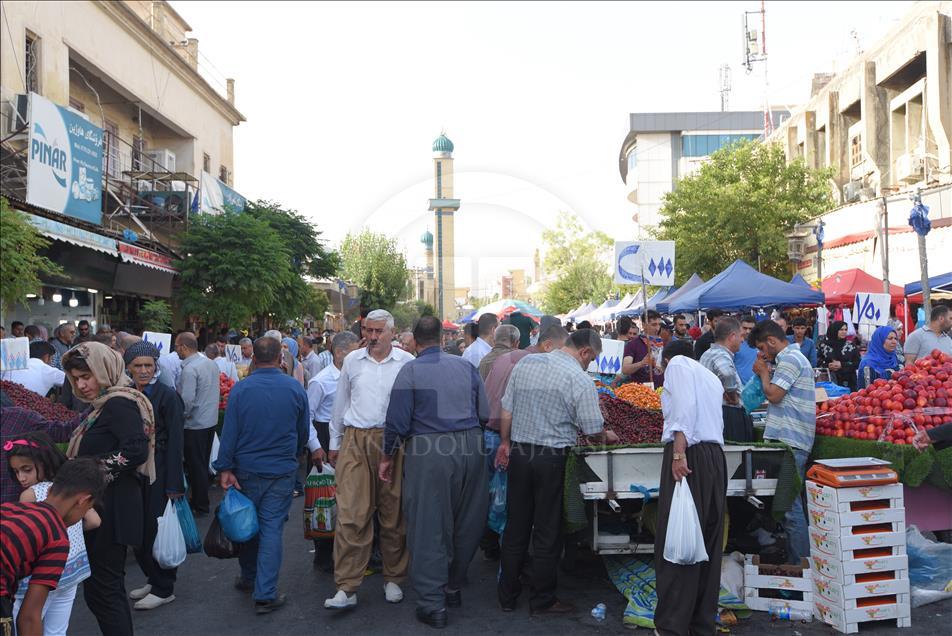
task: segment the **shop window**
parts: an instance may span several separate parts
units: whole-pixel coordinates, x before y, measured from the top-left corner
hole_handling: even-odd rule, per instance
[[[40,78],[40,38],[27,31],[25,39],[25,88],[27,92],[40,93],[39,76]]]
[[[211,159],[209,155],[203,153],[203,172],[211,174]]]

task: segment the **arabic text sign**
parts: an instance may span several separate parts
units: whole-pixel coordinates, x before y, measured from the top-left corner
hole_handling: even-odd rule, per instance
[[[143,333],[143,340],[153,343],[159,350],[160,354],[169,354],[172,350],[172,345],[171,334],[145,331]]]
[[[241,349],[240,345],[225,344],[225,357],[230,361],[236,364],[241,363],[242,357]]]
[[[607,339],[601,339],[602,347],[602,353],[588,366],[587,371],[592,373],[613,374],[621,373],[621,368],[625,343],[622,341]]]
[[[883,326],[888,324],[890,301],[890,295],[883,293],[867,293],[861,292],[856,294],[854,304],[853,315],[854,324],[867,325]]]
[[[5,338],[0,341],[0,371],[4,371],[23,370],[28,368],[29,352],[29,339],[26,337],[19,337],[15,338]]]
[[[644,282],[651,285],[668,286],[673,285],[675,274],[675,245],[673,241],[639,241],[635,242],[615,242],[614,279],[615,284],[625,284],[630,285]]]

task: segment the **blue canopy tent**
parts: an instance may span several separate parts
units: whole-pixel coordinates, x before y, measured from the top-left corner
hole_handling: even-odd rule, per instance
[[[693,289],[676,299],[658,306],[669,312],[696,311],[712,308],[717,308],[730,311],[757,307],[807,305],[820,305],[824,303],[824,294],[816,290],[785,282],[761,273],[742,260],[737,260],[726,269],[706,283]]]
[[[644,306],[639,299],[635,299],[627,308],[614,314],[616,319],[622,316],[635,317],[642,315],[644,312]],[[657,303],[662,300],[678,288],[673,287],[663,288],[657,292],[648,300],[647,305],[649,309],[654,309]]]
[[[476,319],[476,310],[474,310],[468,314],[460,320],[459,319],[458,324],[465,324],[470,322],[474,322]]]
[[[930,292],[947,293],[952,292],[952,272],[931,277],[927,280]],[[921,281],[915,281],[904,286],[904,294],[910,302],[922,302],[922,295],[923,289]]]
[[[801,274],[797,273],[790,279],[790,284],[802,286],[803,287],[812,288],[812,287]]]
[[[681,287],[676,290],[671,292],[664,298],[656,302],[653,308],[657,311],[664,313],[668,312],[668,308],[669,304],[676,302],[678,298],[682,297],[694,289],[704,284],[704,280],[695,272]],[[652,309],[651,304],[649,301],[649,309]]]
[[[581,316],[587,315],[597,308],[593,303],[584,303],[581,306],[568,314],[567,313],[566,319],[573,320]]]

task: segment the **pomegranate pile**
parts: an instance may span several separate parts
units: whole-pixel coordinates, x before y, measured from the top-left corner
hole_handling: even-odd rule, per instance
[[[877,379],[867,388],[820,404],[817,409],[817,434],[865,440],[874,440],[901,445],[909,444],[919,429],[929,430],[936,426],[952,422],[952,357],[935,349],[930,355],[894,373],[890,380]]]
[[[71,410],[62,405],[29,390],[17,383],[6,381],[0,381],[0,388],[16,406],[34,411],[46,419],[54,422],[67,423],[80,414]]]

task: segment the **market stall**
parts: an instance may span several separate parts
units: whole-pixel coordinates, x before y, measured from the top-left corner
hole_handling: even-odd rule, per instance
[[[797,285],[804,287],[810,288],[812,289],[813,287],[801,274],[797,273],[790,279],[790,284]]]
[[[624,316],[633,317],[641,316],[645,310],[645,305],[637,296],[627,307],[616,312],[614,316],[616,320],[620,317]],[[676,287],[663,288],[654,294],[647,302],[647,308],[653,310],[656,308],[657,304],[679,289]]]
[[[859,269],[851,269],[834,273],[824,278],[821,284],[821,289],[825,297],[825,305],[830,306],[839,306],[852,307],[857,293],[884,293],[883,281]],[[891,304],[894,305],[903,299],[903,289],[897,285],[890,285]]]
[[[691,277],[680,287],[672,291],[663,298],[656,301],[654,307],[649,303],[648,308],[664,313],[668,312],[667,306],[671,303],[677,302],[678,299],[684,296],[696,288],[706,283],[697,273],[693,273]]]

